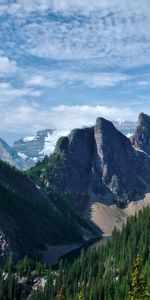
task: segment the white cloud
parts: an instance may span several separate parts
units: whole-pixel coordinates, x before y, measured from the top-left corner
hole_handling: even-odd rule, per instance
[[[14,60],[10,60],[8,57],[4,56],[0,56],[0,76],[3,75],[3,76],[5,75],[9,75],[17,71],[17,65],[15,61]]]
[[[50,108],[46,110],[42,110],[37,104],[32,103],[29,105],[25,104],[8,106],[7,112],[4,108],[0,110],[1,130],[3,130],[11,132],[15,132],[23,134],[29,134],[33,133],[38,130],[48,128],[55,128],[63,130],[85,126],[90,126],[94,124],[97,117],[103,117],[110,120],[123,119],[131,120],[136,119],[138,113],[129,109],[122,109],[114,107],[100,106],[93,106],[83,105],[69,106],[63,105]]]
[[[41,91],[39,90],[35,90],[31,88],[24,88],[26,87],[19,88],[15,88],[8,82],[1,82],[0,85],[0,105],[4,103],[6,103],[10,102],[10,103],[15,100],[17,103],[17,100],[21,100],[24,97],[30,96],[33,97],[37,97],[41,95]]]
[[[57,85],[56,80],[56,78],[54,78],[53,74],[49,74],[49,76],[39,75],[34,75],[29,79],[26,80],[26,85],[29,86],[35,86],[48,87],[52,88],[56,86]]]
[[[37,75],[33,75],[31,78],[26,80],[26,85],[29,86],[36,86],[53,88],[58,86],[61,85],[70,84],[68,85],[80,83],[92,88],[103,87],[111,87],[116,85],[122,82],[126,81],[130,79],[130,77],[124,74],[118,73],[109,73],[87,72],[83,72],[69,71],[61,70],[61,73],[58,69],[57,71],[45,72],[41,72],[41,74]]]
[[[1,14],[10,13],[15,24],[15,35],[22,41],[17,46],[17,51],[18,55],[24,54],[29,56],[32,55],[42,58],[54,59],[58,61],[67,60],[76,61],[76,63],[105,67],[114,67],[119,66],[123,67],[138,66],[150,63],[150,20],[149,16],[150,4],[150,0],[138,0],[134,1],[126,0],[57,0],[18,0],[8,4],[7,2],[0,7]],[[4,21],[4,34],[11,32],[12,23],[11,16],[7,23]],[[15,48],[15,39],[8,35],[6,42],[8,47],[10,41],[10,46]],[[51,17],[55,12],[55,16]],[[30,22],[26,21],[30,18]],[[7,49],[10,51],[9,46]]]

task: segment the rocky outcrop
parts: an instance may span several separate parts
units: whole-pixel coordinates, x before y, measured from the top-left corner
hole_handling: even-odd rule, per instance
[[[137,200],[141,198],[148,188],[150,183],[150,160],[147,154],[134,148],[128,138],[116,129],[112,123],[102,118],[98,118],[94,127],[73,130],[69,136],[59,139],[53,155],[49,160],[49,163],[41,171],[41,181],[48,186],[53,182],[61,192],[64,191],[70,191],[72,195],[72,199],[75,199],[75,203],[84,207],[90,199],[98,201],[107,204],[117,203],[118,206],[123,206],[132,200]]]
[[[131,138],[131,142],[134,147],[143,151],[144,151],[150,155],[150,116],[147,115],[143,113],[142,113],[139,115],[137,127],[134,134]]]

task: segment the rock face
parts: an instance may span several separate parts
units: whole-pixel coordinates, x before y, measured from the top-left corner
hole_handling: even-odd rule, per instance
[[[144,151],[150,155],[150,116],[147,115],[143,113],[142,112],[139,116],[138,120],[138,124],[134,134],[131,138],[131,142],[134,147],[143,151]]]
[[[1,139],[0,140],[0,159],[7,162],[8,163],[13,166],[14,166],[19,169],[26,170],[27,168],[26,162],[16,153],[18,152],[13,149],[5,142]]]
[[[122,206],[126,204],[131,200],[137,200],[142,197],[148,188],[150,181],[150,160],[147,154],[137,150],[133,147],[129,139],[116,129],[112,123],[102,118],[98,118],[95,127],[73,130],[69,136],[59,139],[53,155],[46,167],[41,169],[41,179],[42,183],[47,185],[53,182],[58,187],[60,191],[70,191],[77,204],[81,204],[82,206],[86,206],[87,202],[94,199],[100,202],[107,204],[117,203],[118,206]]]

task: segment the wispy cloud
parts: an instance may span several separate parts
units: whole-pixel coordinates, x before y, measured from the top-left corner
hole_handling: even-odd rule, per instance
[[[80,83],[92,88],[103,87],[111,87],[116,85],[122,82],[129,80],[130,78],[129,76],[119,73],[102,73],[90,72],[84,73],[86,72],[81,72],[69,71],[61,70],[61,72],[59,71],[54,71],[42,73],[38,75],[34,75],[29,79],[26,80],[26,85],[29,86],[37,86],[53,88],[57,86],[62,85],[68,84],[70,85]]]
[[[145,67],[149,68],[150,62],[150,20],[149,16],[150,6],[150,0],[75,0],[0,0],[0,20],[1,24],[0,37],[0,107],[1,127],[14,131],[20,130],[23,132],[30,127],[32,131],[42,127],[58,127],[59,123],[61,127],[78,126],[94,123],[95,117],[100,115],[109,118],[117,118],[130,119],[135,117],[136,111],[129,110],[129,99],[134,99],[133,104],[137,103],[139,109],[143,94],[149,95],[150,76]],[[84,96],[82,101],[77,101],[77,95],[80,88]],[[95,103],[107,103],[103,106],[89,105]],[[66,101],[67,94],[74,102]],[[76,106],[77,103],[85,104],[87,100],[87,105]],[[72,106],[64,105],[72,102]],[[117,100],[111,100],[117,95]],[[97,102],[102,98],[104,102]],[[90,95],[92,100],[88,102]],[[58,106],[55,105],[55,99]]]
[[[13,24],[10,16],[9,22],[5,23],[4,29],[8,31],[10,26],[16,23],[14,35],[15,33],[19,39],[18,48],[18,52],[27,55],[33,55],[42,58],[60,61],[65,60],[78,61],[79,64],[83,61],[89,64],[96,64],[101,67],[126,67],[137,66],[150,63],[149,48],[150,50],[150,21],[149,14],[150,4],[149,0],[126,1],[122,0],[105,0],[100,1],[80,0],[75,1],[71,0],[51,1],[46,0],[40,1],[28,0],[18,0],[3,4],[0,10],[3,15],[6,13],[13,17]],[[6,39],[7,44],[10,38],[12,43],[12,35]],[[13,46],[15,43],[15,39],[13,39]]]
[[[16,101],[21,101],[23,97],[27,97],[25,96],[32,97],[37,97],[41,95],[41,91],[30,88],[17,88],[13,87],[10,83],[6,82],[2,82],[1,84],[0,82],[0,105],[1,109],[4,104],[6,104],[7,106],[8,102],[11,103],[15,100],[16,104],[18,102]]]

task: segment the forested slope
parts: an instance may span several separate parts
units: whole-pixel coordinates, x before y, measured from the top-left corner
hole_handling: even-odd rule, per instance
[[[150,208],[145,208],[139,215],[133,217],[128,220],[127,225],[123,227],[122,231],[113,231],[112,239],[108,241],[107,245],[96,249],[90,249],[87,251],[82,251],[80,256],[71,262],[66,260],[60,263],[59,268],[53,269],[48,268],[40,263],[34,263],[27,258],[17,263],[17,266],[10,260],[1,268],[9,275],[5,281],[1,271],[1,280],[0,285],[4,296],[6,293],[6,298],[0,298],[1,299],[15,299],[17,294],[17,300],[25,300],[29,299],[36,300],[77,300],[81,299],[90,300],[135,300],[150,299],[150,291],[149,287],[150,279],[150,237],[149,233],[150,227]],[[35,289],[35,282],[39,282],[39,284]],[[23,278],[26,282],[26,284],[23,283]]]

